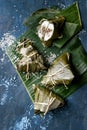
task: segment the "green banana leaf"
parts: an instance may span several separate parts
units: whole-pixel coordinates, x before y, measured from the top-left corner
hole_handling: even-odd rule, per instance
[[[34,13],[31,17],[27,19],[26,24],[28,27],[28,28],[27,32],[22,35],[19,39],[20,40],[25,39],[23,38],[28,38],[34,41],[33,45],[46,60],[46,64],[48,67],[51,63],[46,59],[50,58],[51,53],[52,54],[56,55],[56,57],[60,55],[65,52],[69,52],[71,55],[71,62],[73,73],[74,71],[75,78],[71,84],[69,86],[68,84],[68,89],[65,88],[64,85],[57,86],[54,88],[53,89],[54,93],[58,94],[59,95],[63,98],[66,98],[87,82],[87,54],[84,49],[78,37],[71,38],[75,35],[75,34],[81,30],[82,26],[78,9],[78,4],[76,3],[71,6],[63,10],[55,9],[46,9],[40,10]],[[65,36],[64,37],[61,42],[61,40],[59,40],[55,41],[54,45],[52,47],[48,48],[43,47],[43,46],[35,31],[39,21],[44,17],[45,18],[52,18],[56,16],[57,15],[62,15],[66,17],[66,21],[64,31]],[[34,95],[33,84],[41,84],[42,77],[48,72],[44,71],[33,73],[31,73],[30,79],[26,80],[26,74],[21,72],[19,72],[17,71],[28,93],[33,102],[34,102]],[[14,67],[16,63],[18,58],[20,57],[18,53],[16,51],[17,42],[14,43],[14,44],[10,46],[7,50],[7,54],[9,57]],[[73,38],[72,39],[72,40],[69,39]]]
[[[75,75],[75,79],[73,81],[69,86],[68,84],[68,89],[65,88],[64,85],[60,85],[59,87],[55,86],[57,87],[53,88],[54,93],[58,94],[59,95],[63,98],[66,98],[87,82],[87,55],[83,47],[82,46],[81,41],[77,38],[79,37],[76,37],[74,38],[63,48],[59,51],[59,49],[57,53],[60,55],[65,52],[69,52],[71,55],[71,60],[73,67],[74,68],[72,68]],[[30,80],[26,80],[26,76],[25,75],[27,74],[25,74],[21,72],[21,73],[17,71],[26,89],[32,100],[33,102],[34,100],[34,95],[33,84],[40,84],[40,83],[42,79],[43,75],[44,75],[48,72],[43,71],[32,74],[34,73],[32,73],[30,78],[28,79]],[[7,55],[8,55],[11,61],[15,68],[15,64],[17,60],[18,56],[18,55],[15,51],[16,44],[11,46],[10,46],[7,51]],[[53,49],[55,53],[55,48],[53,48]]]
[[[63,36],[65,36],[61,39],[55,40],[53,43],[53,45],[57,45],[60,48],[69,40],[82,29],[82,25],[81,21],[80,14],[78,6],[78,3],[77,2],[75,3],[71,6],[63,10],[52,8],[39,10],[34,13],[33,15],[26,19],[24,23],[28,28],[28,32],[31,33],[33,34],[31,35],[38,35],[36,34],[37,32],[37,28],[36,28],[41,19],[45,18],[46,19],[53,19],[58,16],[62,16],[60,15],[64,16],[66,21],[65,24],[63,32]]]

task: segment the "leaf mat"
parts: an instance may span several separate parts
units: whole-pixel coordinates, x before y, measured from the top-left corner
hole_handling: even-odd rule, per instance
[[[18,41],[23,39],[24,38],[28,38],[34,41],[33,45],[45,59],[46,60],[46,64],[47,66],[50,65],[50,62],[46,59],[50,57],[50,54],[55,54],[56,56],[56,57],[60,55],[64,52],[69,52],[71,55],[71,61],[73,71],[75,75],[75,79],[73,81],[69,86],[68,84],[68,89],[65,88],[64,85],[57,86],[54,88],[53,89],[54,93],[58,94],[59,95],[63,98],[66,98],[73,93],[79,88],[86,83],[87,83],[87,55],[81,43],[81,42],[77,36],[73,38],[72,37],[78,33],[81,29],[82,27],[77,1],[76,3],[69,7],[63,10],[59,9],[51,9],[53,8],[47,9],[42,9],[37,11],[30,16],[25,22],[28,28],[27,32],[24,33],[18,40]],[[43,47],[36,33],[37,30],[36,29],[37,26],[39,21],[44,17],[45,18],[52,18],[56,16],[62,15],[65,16],[66,20],[65,26],[63,34],[64,34],[64,38],[59,40],[54,41],[52,47],[48,48]],[[30,80],[26,80],[25,74],[17,71],[32,101],[34,101],[34,93],[32,85],[35,84],[40,84],[42,77],[48,72],[44,71],[34,73],[32,73],[29,79]],[[16,62],[19,57],[19,56],[16,51],[17,41],[15,43],[10,46],[7,50],[7,54],[9,57],[14,67],[15,67]],[[70,40],[71,39],[73,40]]]

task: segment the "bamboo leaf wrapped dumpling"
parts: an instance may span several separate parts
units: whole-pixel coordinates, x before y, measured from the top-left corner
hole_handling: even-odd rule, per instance
[[[73,81],[74,76],[70,67],[69,60],[70,56],[71,55],[67,52],[63,54],[54,61],[52,66],[49,68],[47,73],[43,78],[42,82],[40,82],[44,85],[49,86],[54,86],[60,84],[64,84],[65,88],[70,82],[71,84],[72,79]]]
[[[49,111],[55,109],[59,107],[62,107],[64,104],[64,100],[59,96],[55,94],[51,91],[46,88],[40,87],[42,86],[36,85],[34,83],[34,90],[35,94],[34,107],[35,113],[44,113],[44,115]]]
[[[47,47],[51,46],[52,41],[57,38],[62,38],[63,35],[60,33],[62,33],[62,29],[64,25],[65,19],[63,16],[58,16],[60,17],[55,17],[57,18],[49,20],[45,19],[43,19],[38,23],[40,24],[37,28],[38,37],[39,37],[42,42],[43,45]]]
[[[33,48],[32,43],[33,42],[28,40],[30,39],[27,39],[25,40],[17,46],[17,51],[21,56],[21,58],[17,61],[16,66],[17,70],[22,72],[26,72],[26,74],[27,72],[26,77],[29,78],[29,73],[32,72],[36,72],[41,70],[45,70],[46,68],[44,64],[44,61],[42,55],[39,54],[37,50]]]

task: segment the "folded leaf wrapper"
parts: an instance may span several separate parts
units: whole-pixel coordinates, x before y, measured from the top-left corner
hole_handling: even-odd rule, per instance
[[[29,39],[24,40],[22,43],[21,41],[19,45],[18,43],[17,50],[16,48],[17,52],[21,55],[21,58],[17,61],[16,66],[18,71],[25,72],[27,72],[27,76],[26,74],[27,80],[29,77],[29,73],[32,72],[36,72],[41,70],[45,70],[46,68],[44,65],[44,61],[42,57],[38,52],[38,51],[34,49],[32,45],[31,46],[32,42],[30,41],[29,40]]]
[[[54,86],[60,84],[64,84],[65,87],[66,85],[70,84],[74,77],[74,76],[71,70],[69,60],[70,56],[68,52],[67,52],[63,54],[54,61],[52,65],[48,70],[47,75],[44,76],[42,82],[41,83],[48,86]]]
[[[48,89],[41,87],[38,85],[34,85],[35,96],[34,107],[35,113],[44,113],[44,115],[49,111],[55,109],[59,107],[62,107],[64,104],[64,100],[59,96],[55,94],[51,91],[48,90]]]
[[[62,32],[65,20],[66,19],[62,16],[58,16],[60,17],[55,17],[57,18],[49,20],[45,19],[42,19],[39,23],[39,25],[37,29],[38,33],[38,36],[42,42],[44,46],[48,47],[52,45],[53,40],[59,38],[59,39],[63,37]]]

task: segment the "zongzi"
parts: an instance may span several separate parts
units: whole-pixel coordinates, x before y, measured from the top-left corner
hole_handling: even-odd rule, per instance
[[[30,41],[30,44],[28,39],[27,42],[25,41],[22,42],[24,43],[20,43],[17,47],[18,53],[21,54],[22,58],[17,61],[16,66],[18,71],[27,72],[27,77],[29,77],[29,72],[34,72],[46,69],[46,67],[44,65],[44,61],[41,55],[39,55],[37,50],[34,49]]]
[[[42,86],[36,85],[34,83],[34,90],[35,94],[34,107],[35,113],[44,113],[44,115],[49,111],[55,109],[59,107],[62,107],[64,104],[64,100],[59,96],[55,94],[51,91],[50,91],[46,88],[40,87]]]
[[[38,29],[38,36],[42,42],[44,46],[48,47],[51,46],[53,40],[57,38],[62,38],[63,34],[62,36],[62,28],[64,24],[65,20],[66,19],[62,16],[58,16],[60,17],[56,17],[56,18],[51,20],[43,19],[38,23],[41,25],[39,25],[37,29]]]
[[[64,84],[65,88],[66,86],[67,85],[73,80],[74,76],[72,72],[70,67],[69,60],[70,56],[68,52],[67,52],[63,54],[55,60],[53,64],[48,70],[47,75],[44,76],[42,82],[42,84],[49,86],[54,86],[60,84]]]

